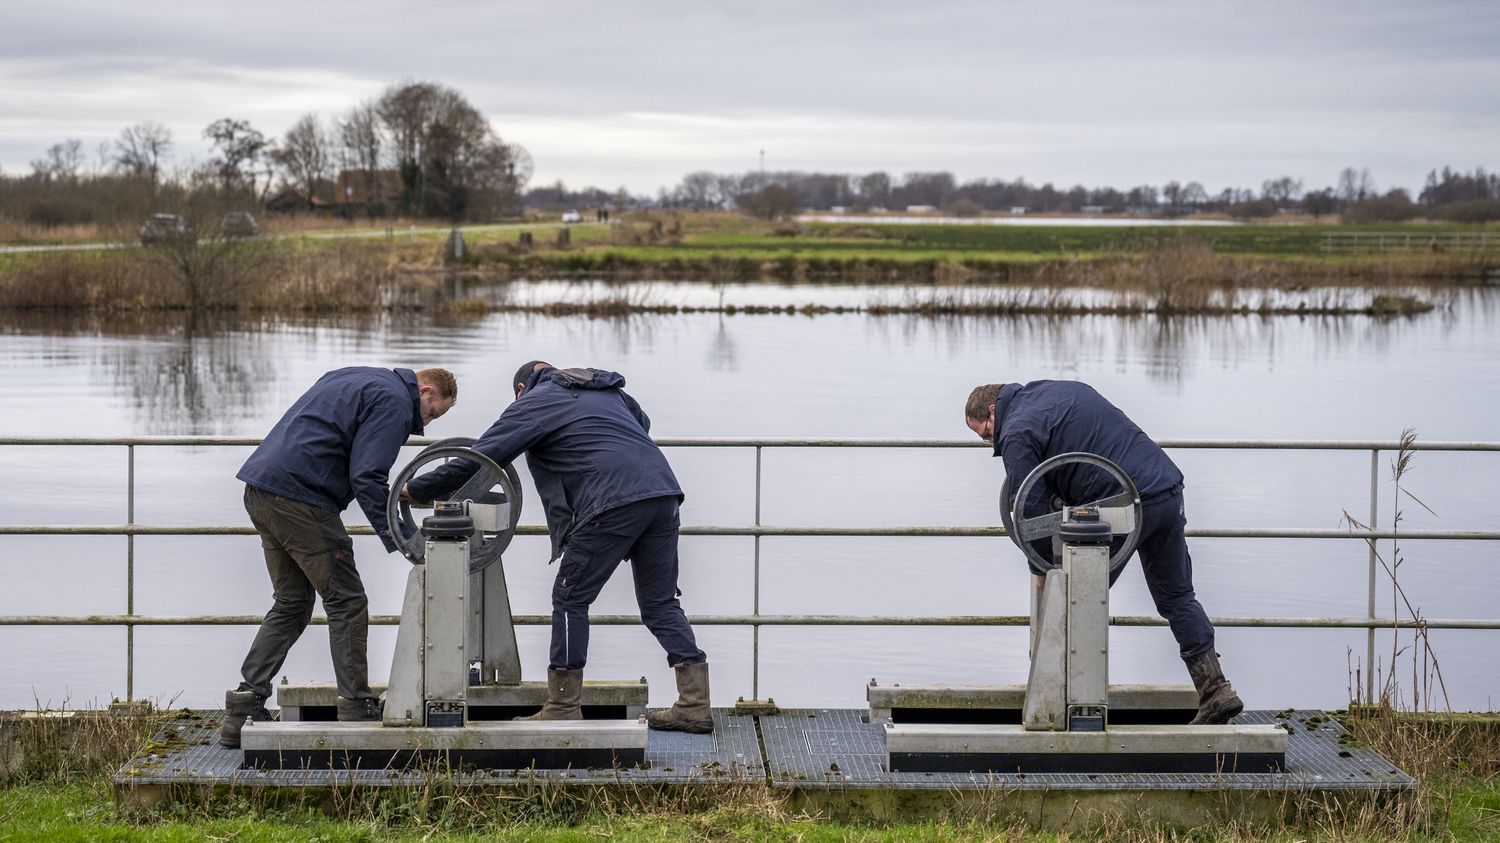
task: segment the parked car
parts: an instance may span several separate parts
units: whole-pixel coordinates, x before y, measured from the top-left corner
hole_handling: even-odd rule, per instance
[[[160,213],[150,216],[141,227],[140,238],[142,245],[148,246],[179,242],[190,244],[196,242],[196,236],[188,222],[180,214]]]
[[[223,219],[221,226],[224,236],[232,238],[253,238],[259,235],[257,220],[252,213],[245,211],[235,211],[227,214]]]
[[[575,223],[583,221],[581,213],[575,210],[567,210],[562,213],[561,218],[561,222],[566,223]]]

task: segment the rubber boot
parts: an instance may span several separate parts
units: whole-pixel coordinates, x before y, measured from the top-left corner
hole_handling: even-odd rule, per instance
[[[679,698],[671,708],[650,711],[647,715],[648,726],[653,729],[669,731],[680,731],[698,734],[705,734],[713,732],[713,723],[709,705],[710,693],[708,665],[704,663],[675,665],[676,681]]]
[[[337,704],[337,720],[343,722],[377,721],[382,719],[383,709],[383,701],[373,698],[347,699],[340,697]]]
[[[1199,709],[1191,725],[1223,725],[1243,711],[1243,703],[1223,674],[1216,652],[1210,650],[1200,655],[1184,659],[1190,675],[1199,696]]]
[[[221,722],[219,742],[222,746],[239,749],[241,742],[241,732],[246,721],[267,722],[275,719],[264,705],[267,698],[259,696],[252,691],[244,690],[226,691],[225,714]]]
[[[547,700],[544,706],[534,715],[514,717],[513,720],[533,720],[540,721],[563,720],[582,720],[581,698],[583,675],[582,669],[561,669],[549,667],[547,679]]]

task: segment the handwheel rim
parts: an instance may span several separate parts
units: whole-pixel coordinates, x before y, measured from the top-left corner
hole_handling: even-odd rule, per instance
[[[508,517],[505,527],[471,549],[469,566],[471,573],[480,571],[497,561],[515,535],[522,506],[522,496],[518,473],[511,464],[501,466],[488,456],[472,448],[475,439],[452,437],[429,445],[420,452],[404,467],[391,484],[387,502],[387,519],[393,540],[403,555],[414,564],[423,564],[425,555],[425,543],[418,524],[411,511],[411,503],[400,499],[400,490],[416,476],[418,470],[441,459],[462,458],[479,463],[478,470],[496,478],[486,488],[499,487],[507,501]],[[399,527],[404,524],[412,531],[410,538],[403,539]]]

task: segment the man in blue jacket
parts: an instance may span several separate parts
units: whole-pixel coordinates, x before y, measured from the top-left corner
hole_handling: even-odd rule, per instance
[[[554,585],[547,704],[529,720],[580,719],[581,682],[589,641],[588,609],[621,562],[629,558],[642,620],[667,653],[668,662],[675,670],[679,698],[671,708],[647,713],[651,728],[699,733],[711,732],[708,665],[678,600],[678,507],[684,496],[664,455],[649,436],[650,419],[624,390],[625,379],[617,373],[593,369],[557,369],[542,361],[529,361],[511,379],[516,399],[473,446],[503,466],[524,453],[544,507],[552,544],[552,558],[560,561]],[[471,461],[455,460],[408,483],[405,494],[415,500],[432,500],[458,487],[476,468]]]
[[[1190,556],[1186,545],[1182,474],[1166,453],[1123,413],[1092,388],[1080,382],[1042,380],[1023,384],[992,384],[975,387],[967,400],[965,412],[967,427],[994,446],[994,455],[1001,457],[1013,490],[1043,460],[1063,453],[1082,452],[1104,457],[1119,466],[1137,487],[1143,506],[1139,554],[1150,594],[1160,615],[1167,620],[1199,695],[1200,706],[1194,724],[1224,724],[1243,710],[1242,702],[1224,676],[1214,649],[1214,630],[1194,593]],[[1073,506],[1116,495],[1120,488],[1100,470],[1084,466],[1067,466],[1051,472],[1021,510],[1029,517],[1046,512],[1048,498]]]
[[[398,549],[386,517],[389,470],[406,440],[449,410],[456,400],[456,380],[446,369],[386,369],[358,367],[329,371],[295,402],[236,474],[246,485],[243,501],[260,538],[275,598],[242,665],[242,684],[226,694],[226,715],[221,725],[220,744],[238,748],[244,721],[271,719],[264,705],[271,692],[271,681],[312,617],[315,595],[322,599],[328,618],[330,646],[338,691],[338,720],[372,720],[380,718],[380,703],[367,684],[367,600],[340,512],[356,498],[389,553]]]

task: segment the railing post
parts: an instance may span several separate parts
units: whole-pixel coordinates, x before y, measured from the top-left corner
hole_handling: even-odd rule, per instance
[[[135,477],[135,445],[127,445],[127,526],[134,527]],[[127,534],[127,616],[134,616],[134,532]],[[127,637],[127,702],[133,701],[134,643],[134,625],[128,623],[126,627]]]
[[[761,581],[761,565],[760,561],[761,539],[758,529],[761,525],[762,493],[762,446],[756,445],[755,450],[755,488],[754,521],[757,532],[753,539],[754,554],[753,559],[754,570],[753,593],[753,616],[760,617]],[[760,624],[752,625],[752,700],[759,700],[758,682],[759,678],[759,646]]]
[[[1375,620],[1377,566],[1378,560],[1375,539],[1371,539],[1368,546],[1367,618],[1371,621]],[[1367,646],[1365,676],[1365,704],[1373,704],[1375,644],[1376,631],[1373,624],[1366,629]],[[1369,527],[1373,531],[1377,525],[1378,510],[1379,460],[1379,449],[1371,449]]]

